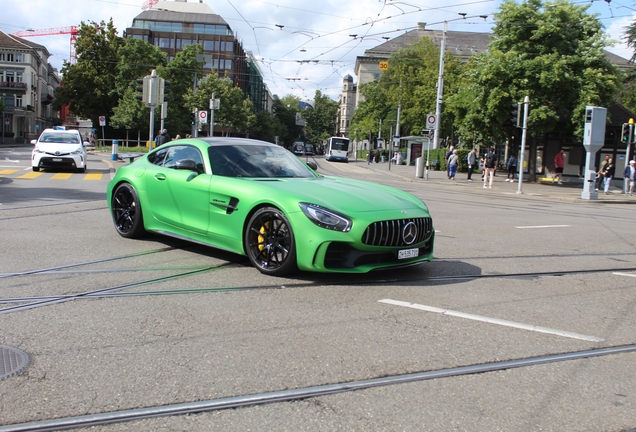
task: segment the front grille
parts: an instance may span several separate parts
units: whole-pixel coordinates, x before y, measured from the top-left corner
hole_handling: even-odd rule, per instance
[[[382,221],[373,223],[367,227],[362,237],[362,242],[367,245],[380,246],[393,246],[401,247],[419,243],[427,239],[431,234],[433,227],[431,218],[413,218],[407,219]],[[404,240],[403,235],[404,228],[409,222],[413,222],[417,230],[417,234],[414,240],[407,244]]]

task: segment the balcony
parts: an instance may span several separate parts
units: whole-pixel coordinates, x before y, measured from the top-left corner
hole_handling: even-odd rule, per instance
[[[10,89],[8,88],[15,89],[21,89],[25,91],[23,92],[26,92],[27,86],[27,84],[23,82],[0,81],[0,89]]]

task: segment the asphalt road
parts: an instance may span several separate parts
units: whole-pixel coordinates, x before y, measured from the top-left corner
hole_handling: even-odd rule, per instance
[[[636,273],[635,206],[619,202],[586,202],[563,198],[567,192],[542,193],[532,184],[526,194],[514,194],[514,187],[499,179],[492,191],[478,185],[447,181],[437,172],[428,182],[387,166],[368,167],[366,163],[333,164],[317,158],[320,171],[395,186],[420,196],[429,206],[437,232],[434,263],[355,277],[301,273],[289,278],[267,278],[251,267],[245,258],[159,236],[136,242],[117,236],[105,203],[105,188],[111,173],[118,165],[103,154],[91,154],[88,168],[105,174],[100,180],[87,180],[77,173],[64,180],[18,178],[20,173],[0,175],[0,344],[26,351],[33,361],[23,372],[0,381],[0,430],[21,430],[19,424],[48,421],[69,426],[80,416],[94,415],[98,423],[106,412],[114,424],[93,426],[90,430],[119,431],[229,430],[474,431],[544,430],[549,431],[621,431],[636,428],[636,330]],[[29,172],[21,150],[0,149],[0,172],[10,166]],[[126,411],[159,415],[155,418],[122,422]],[[162,415],[177,408],[189,408],[193,414]],[[583,359],[566,356],[583,351]],[[222,409],[197,412],[216,405]]]

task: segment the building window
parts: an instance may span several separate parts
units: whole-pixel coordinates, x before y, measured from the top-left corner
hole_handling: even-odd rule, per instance
[[[22,95],[16,95],[15,102],[15,106],[18,107],[23,107],[23,104]]]
[[[21,64],[24,60],[24,55],[21,53],[16,53],[15,56],[15,62],[20,62]]]
[[[174,48],[174,39],[170,38],[159,38],[159,48]]]
[[[232,68],[232,60],[225,60],[225,69],[231,70]]]
[[[12,53],[7,53],[6,56],[6,61],[9,62],[13,62],[14,60],[14,54]]]
[[[219,41],[212,41],[206,40],[205,42],[204,40],[203,47],[204,51],[219,51]]]
[[[23,77],[23,73],[21,72],[16,72],[15,78],[15,82],[21,83],[24,82]]]
[[[225,42],[225,47],[222,50],[230,52],[233,52],[233,42],[229,41],[227,42]],[[223,48],[223,44],[222,43],[222,48]]]

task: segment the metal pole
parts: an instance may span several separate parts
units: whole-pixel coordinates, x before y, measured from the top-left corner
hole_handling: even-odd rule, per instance
[[[210,102],[210,117],[209,132],[209,136],[212,137],[214,136],[214,122],[215,102],[215,93],[212,93],[212,96]]]
[[[425,169],[425,179],[428,180],[429,178],[429,172],[430,152],[430,144],[431,140],[430,139],[430,134],[429,137],[427,139],[427,157]]]
[[[436,113],[436,119],[434,139],[433,148],[435,149],[439,148],[439,131],[441,120],[441,109],[443,94],[443,84],[444,62],[445,46],[445,42],[447,31],[447,23],[445,20],[444,25],[443,36],[441,41],[440,50],[440,59],[438,79],[437,90]]]
[[[633,141],[634,127],[634,119],[630,118],[629,121],[629,132],[627,144],[626,148],[625,165],[627,168],[629,165],[630,156],[631,150],[631,146]],[[624,177],[624,191],[625,195],[628,195],[629,189],[629,179]]]
[[[519,159],[519,178],[518,189],[517,194],[523,194],[522,190],[523,174],[523,167],[525,147],[526,142],[527,130],[527,122],[529,110],[529,96],[525,96],[523,104],[524,104],[524,112],[522,133],[521,148]]]

